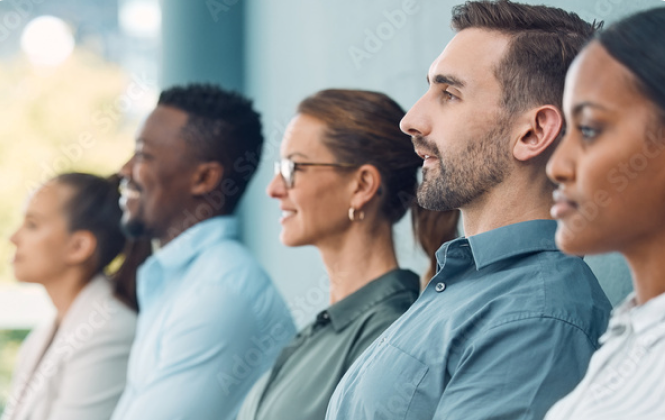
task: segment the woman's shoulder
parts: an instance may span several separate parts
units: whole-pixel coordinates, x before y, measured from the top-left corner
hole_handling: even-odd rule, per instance
[[[371,312],[375,318],[384,319],[388,322],[393,321],[400,317],[418,299],[420,288],[420,280],[417,274],[410,270],[402,269],[397,269],[385,275],[379,280],[383,282],[380,288],[374,289],[374,297],[376,302]]]
[[[40,356],[40,351],[42,353],[53,335],[55,327],[55,323],[54,319],[48,319],[34,327],[22,342],[17,354],[14,373],[14,378],[24,375],[29,375],[29,371],[33,364],[37,362]]]
[[[137,318],[137,313],[122,302],[114,295],[113,286],[110,280],[104,276],[97,276],[82,290],[63,321],[61,328],[63,333],[68,337],[74,337],[85,343],[91,344],[101,341],[106,341],[110,339],[124,341],[131,343],[135,334]]]

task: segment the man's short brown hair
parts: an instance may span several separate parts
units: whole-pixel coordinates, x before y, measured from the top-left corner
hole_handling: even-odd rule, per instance
[[[498,31],[512,38],[509,50],[495,70],[495,75],[501,84],[503,92],[502,104],[511,115],[535,106],[551,104],[561,109],[565,78],[567,70],[574,58],[600,27],[603,23],[589,23],[580,18],[577,14],[557,8],[514,3],[508,0],[483,1],[469,1],[453,8],[452,26],[457,32],[469,28],[477,28]]]

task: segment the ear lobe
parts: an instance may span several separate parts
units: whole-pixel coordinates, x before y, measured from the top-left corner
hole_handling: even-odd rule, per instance
[[[517,160],[525,162],[545,154],[550,148],[559,136],[563,123],[563,118],[560,111],[555,106],[546,105],[529,112],[526,130],[514,145],[513,154]]]
[[[199,164],[193,176],[193,181],[191,191],[192,195],[201,196],[209,193],[215,189],[222,181],[224,173],[224,167],[218,162],[212,161]]]
[[[80,230],[82,231],[77,231],[72,234],[68,245],[66,259],[69,264],[74,265],[79,265],[83,264],[91,258],[93,257],[97,248],[97,239],[90,231]]]

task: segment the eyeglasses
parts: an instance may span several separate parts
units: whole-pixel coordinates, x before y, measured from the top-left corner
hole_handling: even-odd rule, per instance
[[[283,159],[274,163],[274,173],[281,176],[287,188],[293,188],[294,182],[294,173],[297,168],[302,167],[311,166],[334,167],[339,167],[346,168],[355,167],[358,165],[345,163],[322,163],[300,162],[295,162],[289,159]]]

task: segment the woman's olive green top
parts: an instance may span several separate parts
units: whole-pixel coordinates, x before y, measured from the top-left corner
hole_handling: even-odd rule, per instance
[[[274,366],[251,390],[240,411],[237,420],[324,420],[329,399],[339,381],[354,361],[371,343],[416,301],[419,291],[419,277],[409,270],[396,269],[381,276],[349,296],[318,314],[315,321],[303,329],[278,357]]]

